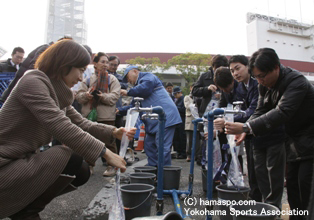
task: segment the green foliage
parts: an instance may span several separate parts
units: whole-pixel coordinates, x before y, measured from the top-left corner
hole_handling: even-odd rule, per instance
[[[209,65],[211,58],[212,57],[208,54],[190,53],[184,53],[186,54],[181,54],[173,57],[172,59],[168,60],[168,62],[166,68],[170,68],[171,66],[175,67],[178,74],[183,76],[187,84],[186,88],[183,89],[189,92],[189,88],[192,83],[197,81],[201,73],[208,71]]]
[[[158,57],[150,58],[146,58],[138,57],[125,61],[130,64],[139,66],[142,72],[152,72],[156,75],[162,80],[161,73],[165,72],[172,67],[175,67],[178,75],[183,76],[186,82],[186,87],[182,88],[181,89],[184,95],[190,94],[190,85],[194,82],[196,82],[199,77],[201,73],[208,71],[209,66],[211,58],[210,54],[189,53],[186,53],[175,56],[166,63],[162,63]]]
[[[136,65],[139,66],[140,70],[143,72],[151,72],[153,73],[162,80],[161,77],[162,70],[161,72],[160,69],[163,69],[161,68],[167,64],[162,64],[159,58],[158,57],[148,58],[136,57],[136,58],[128,60],[126,60],[126,62],[132,65]]]

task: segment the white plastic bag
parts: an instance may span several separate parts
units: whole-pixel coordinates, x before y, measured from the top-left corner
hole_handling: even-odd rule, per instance
[[[213,161],[212,159],[213,165],[213,179],[214,179],[222,164],[222,159],[220,147],[220,144],[218,136],[218,131],[216,131],[216,138],[213,142]],[[206,161],[208,157],[208,141],[206,141]],[[206,166],[206,171],[208,168],[208,163],[206,163],[205,168]]]
[[[227,135],[228,143],[230,147],[230,152],[232,157],[229,169],[227,186],[230,187],[234,187],[238,189],[245,186],[243,176],[241,170],[240,164],[238,158],[238,152],[236,152],[240,149],[236,147],[235,140],[235,135]],[[226,114],[224,118],[226,122],[234,122],[234,119],[233,114]],[[227,109],[229,110],[233,110],[233,105],[229,104],[228,105]]]
[[[196,105],[193,103],[192,102],[189,106],[192,116],[196,119],[200,118],[198,113],[198,109]]]
[[[125,216],[124,207],[121,195],[120,186],[120,169],[118,169],[116,176],[115,192],[116,192],[115,200],[110,210],[109,215],[109,220],[124,220]],[[132,111],[128,110],[126,120],[126,124],[125,128],[127,132],[128,131],[133,127],[134,127],[136,122],[139,115],[139,112],[136,111]],[[128,145],[129,145],[129,141],[126,135],[126,133],[124,133],[121,141],[121,145],[119,155],[124,158]]]

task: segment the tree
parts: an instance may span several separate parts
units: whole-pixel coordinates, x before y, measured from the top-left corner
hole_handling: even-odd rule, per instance
[[[191,53],[185,53],[173,57],[172,59],[168,60],[167,65],[163,67],[163,72],[171,67],[175,67],[178,74],[183,76],[187,84],[185,88],[181,88],[184,94],[189,94],[189,88],[192,83],[197,81],[201,73],[208,71],[209,66],[211,58],[211,55],[207,54]]]
[[[161,74],[163,69],[164,69],[163,67],[167,65],[162,63],[158,57],[148,58],[139,57],[139,56],[137,57],[133,59],[127,60],[126,59],[126,63],[139,66],[141,71],[144,72],[151,72],[161,79],[162,80]]]
[[[208,71],[209,63],[210,65],[211,55],[207,54],[191,53],[185,53],[173,57],[166,63],[161,63],[160,59],[156,57],[152,58],[147,58],[137,57],[134,59],[127,60],[126,62],[130,64],[139,66],[143,72],[152,72],[162,80],[161,72],[162,74],[172,67],[175,67],[178,75],[183,77],[187,83],[185,88],[181,87],[181,89],[185,95],[189,94],[189,88],[192,83],[197,81],[201,73]]]

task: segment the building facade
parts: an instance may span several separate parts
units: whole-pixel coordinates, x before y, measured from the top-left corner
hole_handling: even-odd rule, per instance
[[[309,62],[314,62],[314,24],[309,24],[303,23],[293,19],[285,19],[269,16],[253,13],[247,13],[247,34],[248,54],[250,55],[260,48],[267,47],[275,49],[278,55],[281,59],[298,61]]]
[[[52,41],[56,41],[61,38],[65,36],[70,36],[76,41],[82,44],[86,44],[87,40],[87,26],[85,20],[84,10],[85,6],[85,0],[49,0],[47,17],[45,42],[48,43]]]

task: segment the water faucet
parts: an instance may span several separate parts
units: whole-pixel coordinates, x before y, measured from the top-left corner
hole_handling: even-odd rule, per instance
[[[135,110],[139,110],[140,106],[140,101],[144,100],[145,99],[138,97],[136,97],[134,98],[135,102],[135,108],[134,106]]]
[[[245,111],[241,110],[241,107],[243,103],[243,101],[237,101],[233,102],[233,105],[235,105],[234,109],[232,110],[225,109],[224,114],[241,114],[245,115],[246,113]]]
[[[134,107],[130,109],[131,113],[132,111],[145,112],[152,113],[152,111],[153,107],[147,108],[148,107],[144,108],[140,107],[140,103],[141,105],[140,101],[142,101],[145,99],[138,97],[136,97],[134,98],[135,102]]]

